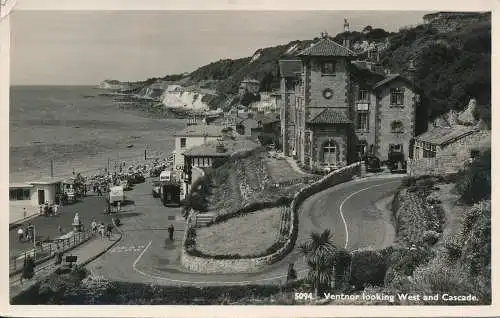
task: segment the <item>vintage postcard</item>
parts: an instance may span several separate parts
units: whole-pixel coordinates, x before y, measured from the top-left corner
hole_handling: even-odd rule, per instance
[[[36,3],[2,2],[2,58],[8,58],[2,98],[10,106],[5,111],[8,152],[8,224],[8,309],[24,308],[24,315],[47,315],[41,307],[19,305],[60,305],[49,315],[68,315],[64,305],[122,305],[116,314],[127,314],[127,305],[148,305],[145,310],[154,310],[159,305],[189,305],[202,315],[273,316],[282,308],[289,317],[317,311],[326,316],[340,313],[344,306],[356,306],[365,316],[391,305],[384,315],[398,315],[397,310],[407,310],[405,316],[423,315],[439,308],[441,317],[463,307],[471,315],[493,311],[491,210],[492,204],[492,8],[448,8],[410,10],[350,9],[329,6],[288,10],[285,3],[278,10],[208,7],[174,10],[148,7],[62,8],[33,9]],[[258,305],[256,313],[246,312],[240,305]],[[224,306],[220,312],[208,305]]]

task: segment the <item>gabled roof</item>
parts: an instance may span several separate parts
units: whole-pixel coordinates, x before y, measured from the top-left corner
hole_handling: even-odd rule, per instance
[[[347,118],[343,113],[343,112],[338,110],[332,109],[325,109],[315,117],[312,119],[308,121],[308,123],[313,124],[348,124],[353,122]]]
[[[404,81],[411,86],[412,86],[412,83],[407,79],[401,75],[399,74],[392,74],[380,81],[373,86],[374,89],[376,89],[389,83],[397,79],[403,80]]]
[[[279,64],[281,77],[295,77],[297,74],[302,72],[302,62],[299,60],[279,60]]]
[[[314,44],[310,47],[303,50],[296,55],[298,56],[316,56],[347,57],[357,57],[356,53],[341,45],[327,38],[322,38],[321,40]]]
[[[466,126],[461,126],[457,125],[452,127],[436,127],[414,138],[417,140],[437,145],[442,145],[446,144],[455,139],[459,139],[466,136],[478,131],[478,129],[474,127]]]

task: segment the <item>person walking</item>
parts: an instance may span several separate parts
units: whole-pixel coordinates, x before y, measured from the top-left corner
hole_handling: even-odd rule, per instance
[[[96,234],[97,232],[97,223],[94,218],[91,223],[91,230],[93,234]]]
[[[26,218],[27,217],[27,213],[26,208],[23,208],[23,218]]]
[[[100,236],[101,234],[101,239],[103,239],[105,234],[105,228],[104,223],[100,222],[102,223],[99,226],[99,231],[98,229]]]
[[[58,214],[58,208],[59,208],[58,204],[54,204],[53,207],[53,212],[56,217]]]
[[[23,227],[20,227],[17,232],[19,240],[19,242],[22,242],[24,239],[24,232],[22,228]]]
[[[173,241],[174,229],[173,225],[172,224],[168,227],[169,237],[170,241]]]
[[[108,224],[107,227],[106,235],[109,239],[110,240],[111,240],[111,236],[113,227],[111,224]]]

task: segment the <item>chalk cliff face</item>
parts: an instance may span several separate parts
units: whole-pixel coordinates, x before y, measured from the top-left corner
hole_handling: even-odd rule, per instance
[[[163,93],[161,97],[162,103],[168,108],[186,108],[196,110],[209,110],[209,106],[201,100],[205,94],[189,91],[185,91],[179,88],[175,89],[168,87]]]

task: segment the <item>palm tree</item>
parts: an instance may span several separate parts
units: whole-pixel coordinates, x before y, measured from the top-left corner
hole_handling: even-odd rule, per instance
[[[336,248],[332,241],[332,236],[330,230],[326,229],[321,233],[312,232],[310,236],[309,240],[305,242],[299,247],[307,260],[307,263],[310,269],[307,278],[313,285],[315,290],[315,296],[317,297],[321,286],[325,286],[329,285],[333,277],[333,268],[335,261],[335,256]]]

